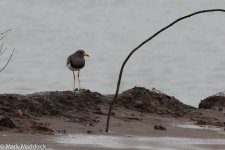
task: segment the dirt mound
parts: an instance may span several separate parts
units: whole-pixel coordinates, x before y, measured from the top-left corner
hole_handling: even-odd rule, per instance
[[[151,91],[142,87],[135,87],[133,88],[128,90],[119,95],[118,98],[117,105],[119,106],[123,106],[128,109],[137,110],[141,112],[146,112],[155,113],[163,115],[166,115],[179,116],[183,114],[185,110],[189,109],[193,109],[194,107],[186,105],[182,103],[174,97],[173,96],[169,96],[156,90]]]
[[[92,92],[89,90],[81,90],[80,92],[66,91],[61,91],[43,92],[25,95],[13,94],[0,94],[0,117],[7,118],[8,116],[8,120],[0,120],[0,127],[14,128],[20,132],[25,132],[53,134],[53,130],[49,124],[45,124],[46,121],[39,120],[39,118],[52,118],[56,117],[59,118],[63,118],[66,122],[75,123],[81,124],[88,127],[93,126],[99,122],[102,118],[101,114],[102,115],[106,116],[109,106],[109,102],[113,99],[113,95],[102,95],[96,92]],[[115,106],[124,109],[136,110],[140,112],[155,113],[165,116],[167,115],[176,117],[178,116],[182,116],[189,110],[193,108],[193,107],[184,104],[175,98],[155,90],[150,91],[150,90],[140,87],[136,87],[131,89],[124,92],[118,96],[118,100]],[[141,121],[142,119],[138,117],[134,116],[126,116],[126,119],[133,120]],[[115,112],[114,116],[117,116]],[[116,117],[121,117],[119,115]],[[16,127],[13,125],[15,123]]]
[[[36,116],[63,116],[69,118],[74,122],[83,123],[88,123],[93,124],[99,122],[95,114],[102,114],[101,110],[100,105],[104,105],[108,107],[109,98],[111,100],[113,96],[106,95],[102,95],[96,92],[92,92],[88,90],[83,90],[80,92],[64,91],[44,92],[31,94],[27,95],[9,94],[0,94],[0,115],[17,116],[25,116],[29,117]],[[135,110],[142,112],[146,112],[162,114],[167,114],[175,116],[179,116],[183,110],[194,108],[184,104],[175,98],[167,95],[156,90],[151,91],[142,87],[135,87],[124,92],[118,96],[117,106],[122,106],[128,109]]]
[[[199,105],[199,108],[206,109],[216,109],[221,110],[225,109],[225,97],[224,95],[220,95],[216,94],[216,95],[211,96],[203,100],[202,99]]]
[[[18,112],[22,112],[23,116],[29,117],[36,116],[64,116],[68,118],[73,118],[74,121],[79,120],[80,123],[87,122],[93,123],[97,122],[95,115],[92,114],[92,111],[99,111],[100,107],[98,106],[102,101],[103,96],[100,94],[95,92],[91,92],[88,90],[82,90],[79,94],[78,92],[66,91],[45,92],[26,95],[8,94],[0,94],[0,115],[9,116],[19,116]],[[86,118],[80,119],[84,116],[89,116]]]

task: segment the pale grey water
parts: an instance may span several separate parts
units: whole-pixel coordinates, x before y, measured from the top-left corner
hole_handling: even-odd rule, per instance
[[[1,20],[0,32],[13,27],[13,29],[4,41],[7,46],[11,49],[15,47],[16,51],[14,56],[10,64],[6,70],[0,74],[0,93],[29,93],[48,90],[71,90],[73,81],[72,74],[66,67],[66,57],[78,49],[86,49],[91,57],[87,59],[86,67],[81,71],[81,81],[82,87],[103,93],[115,93],[117,78],[121,64],[130,51],[148,37],[177,18],[202,9],[221,8],[225,9],[225,0],[219,0],[216,1],[208,0],[105,0],[0,0],[0,22]],[[120,91],[136,86],[144,86],[150,89],[154,87],[170,95],[173,95],[185,103],[197,106],[200,100],[215,93],[225,90],[225,48],[224,44],[225,40],[225,13],[215,12],[217,13],[202,14],[181,22],[159,36],[136,52],[126,66],[122,82]],[[4,60],[0,59],[0,65],[3,65]]]
[[[94,148],[99,149],[104,148],[117,149],[122,150],[120,149],[139,150],[203,150],[207,149],[222,150],[225,148],[225,140],[221,138],[222,139],[205,139],[201,138],[169,137],[156,137],[134,136],[128,135],[120,136],[98,135],[76,134],[72,134],[64,136],[58,137],[52,140],[51,138],[51,140],[56,142],[58,144],[64,144],[67,146],[72,146],[75,148],[76,146],[86,148]]]

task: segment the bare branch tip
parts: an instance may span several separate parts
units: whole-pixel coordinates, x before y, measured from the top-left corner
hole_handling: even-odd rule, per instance
[[[7,33],[13,29],[9,29],[1,33],[0,34],[1,35],[5,35],[3,34]]]

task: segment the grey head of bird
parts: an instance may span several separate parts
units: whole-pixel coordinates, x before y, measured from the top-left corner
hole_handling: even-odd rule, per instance
[[[89,57],[89,55],[83,50],[77,50],[75,53],[75,55],[80,57],[83,58],[86,56]]]

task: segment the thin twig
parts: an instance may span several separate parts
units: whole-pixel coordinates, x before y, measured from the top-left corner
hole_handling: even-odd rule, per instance
[[[10,61],[12,57],[15,50],[15,48],[14,48],[11,54],[3,68],[0,69],[0,73],[1,72],[6,68]],[[7,33],[13,29],[8,29],[10,30],[7,30],[1,33],[0,34],[2,37],[0,37],[0,41],[6,36],[6,32]],[[0,48],[0,56],[2,56],[2,54],[7,50],[7,46],[3,51],[3,41]]]
[[[1,72],[6,68],[10,61],[12,57],[15,50],[15,48],[14,48],[6,64],[5,65],[0,71]]]
[[[7,50],[7,46],[1,53],[0,51],[0,56]]]
[[[4,34],[1,38],[0,36],[0,40],[2,40],[5,36],[6,38],[6,34]]]
[[[165,30],[172,26],[176,23],[182,20],[193,16],[199,14],[209,12],[217,12],[215,11],[221,12],[225,12],[225,10],[223,9],[210,9],[208,10],[204,10],[195,12],[180,18],[179,18],[171,23],[165,27],[161,29],[150,37],[144,41],[130,52],[128,56],[126,58],[121,67],[118,80],[117,85],[116,92],[114,96],[114,99],[110,102],[109,111],[108,111],[106,127],[105,132],[108,132],[109,126],[110,117],[112,109],[114,104],[117,99],[120,86],[123,70],[127,62],[133,53],[136,51],[145,44],[151,40],[159,34]]]
[[[0,35],[4,35],[0,38],[1,41],[6,35],[6,33],[7,33],[13,29],[10,29],[1,33],[0,34]]]
[[[0,48],[0,53],[1,53],[3,46],[3,41]]]
[[[9,29],[5,31],[1,33],[0,34],[1,35],[2,35],[12,30],[13,29]]]
[[[0,38],[1,41],[6,35],[6,33],[7,33],[13,29],[9,29],[1,33],[0,34],[0,35],[4,35]]]

